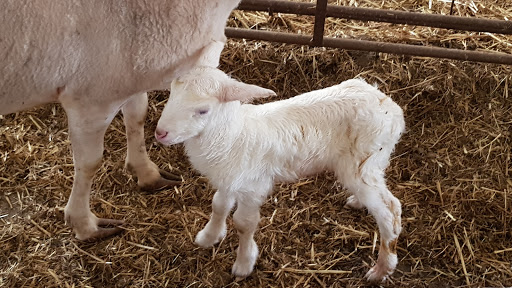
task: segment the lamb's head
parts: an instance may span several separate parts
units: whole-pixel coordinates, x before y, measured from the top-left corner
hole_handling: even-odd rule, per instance
[[[200,134],[208,122],[218,106],[230,101],[240,101],[245,102],[257,98],[261,98],[271,96],[276,94],[271,90],[237,81],[233,79],[218,69],[210,67],[198,67],[175,80],[171,83],[170,96],[160,118],[155,132],[155,136],[159,142],[166,145],[170,145],[180,143]]]

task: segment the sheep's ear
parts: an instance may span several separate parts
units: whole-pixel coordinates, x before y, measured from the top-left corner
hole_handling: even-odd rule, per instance
[[[224,102],[235,101],[248,102],[254,99],[260,98],[264,98],[277,95],[274,91],[257,86],[237,81],[233,79],[229,79],[224,83],[223,88],[219,96],[219,100]]]
[[[226,42],[216,41],[215,40],[211,42],[211,43],[207,45],[201,50],[197,64],[197,66],[204,66],[213,67],[215,68],[219,66],[220,59],[220,55],[224,47],[225,43]]]
[[[201,66],[216,67],[219,65],[220,59],[220,55],[224,47],[226,40],[227,39],[223,39],[223,41],[219,41],[213,40],[208,44],[197,50],[181,61],[177,62],[171,70],[169,74],[170,75],[169,79],[173,79],[179,76],[188,73],[186,72],[196,67]]]

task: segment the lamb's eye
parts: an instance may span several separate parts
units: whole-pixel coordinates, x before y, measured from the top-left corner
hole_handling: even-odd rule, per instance
[[[205,115],[210,111],[207,109],[200,109],[196,111],[196,114],[199,115]]]

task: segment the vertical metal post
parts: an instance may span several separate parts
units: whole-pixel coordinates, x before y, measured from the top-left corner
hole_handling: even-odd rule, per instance
[[[312,43],[313,46],[319,47],[323,46],[324,27],[325,23],[327,4],[328,0],[317,0],[316,7],[315,16],[314,29]]]

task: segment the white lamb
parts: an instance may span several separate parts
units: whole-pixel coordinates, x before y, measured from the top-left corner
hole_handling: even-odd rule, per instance
[[[338,179],[351,194],[347,201],[348,206],[356,208],[366,207],[376,220],[381,234],[380,248],[377,263],[365,276],[371,281],[384,281],[394,270],[397,264],[396,245],[401,229],[401,204],[386,187],[384,172],[389,163],[389,158],[405,127],[402,109],[394,102],[376,88],[359,79],[349,80],[335,86],[311,92],[285,100],[259,105],[241,104],[247,100],[275,95],[270,90],[236,81],[217,69],[208,67],[199,67],[172,82],[170,98],[158,123],[156,137],[162,144],[169,145],[184,142],[187,153],[193,166],[208,178],[217,191],[213,198],[213,213],[205,228],[197,234],[195,241],[200,247],[209,247],[219,242],[226,234],[226,217],[236,202],[237,208],[233,216],[234,223],[239,235],[239,244],[236,261],[231,272],[236,276],[243,277],[251,273],[258,255],[258,248],[253,238],[260,218],[259,209],[272,190],[274,182],[290,182],[309,175],[327,170],[334,171]]]

